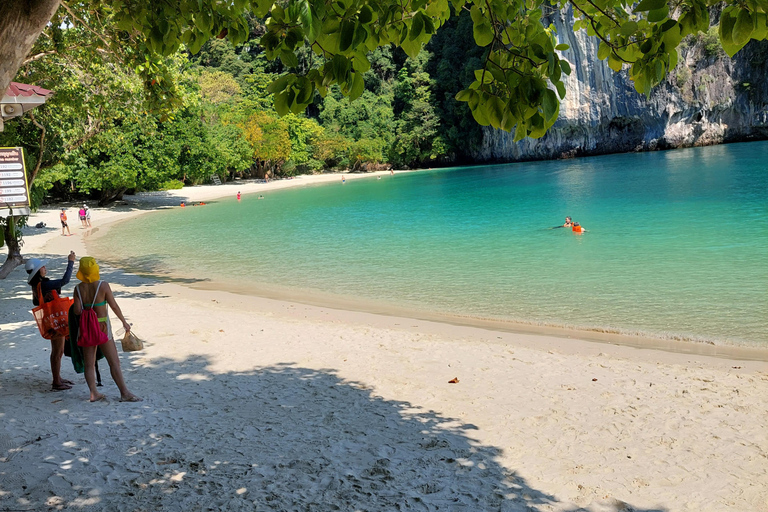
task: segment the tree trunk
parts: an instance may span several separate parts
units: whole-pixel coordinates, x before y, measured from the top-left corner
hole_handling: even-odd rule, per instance
[[[4,226],[4,239],[8,249],[8,256],[4,264],[0,268],[0,279],[5,279],[15,267],[24,262],[20,252],[20,246],[15,233],[16,228],[15,226],[14,217],[8,217],[7,221]]]
[[[62,0],[1,0],[0,5],[0,96],[4,93],[10,83],[14,78],[37,38],[58,8]]]

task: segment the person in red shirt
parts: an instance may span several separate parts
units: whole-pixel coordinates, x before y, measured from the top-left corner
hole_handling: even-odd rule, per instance
[[[60,219],[62,227],[62,236],[65,236],[64,230],[66,229],[68,234],[67,236],[71,236],[71,233],[68,226],[67,220],[66,209],[62,207],[60,215]]]
[[[241,199],[241,194],[238,190],[237,196],[237,200],[240,201]]]

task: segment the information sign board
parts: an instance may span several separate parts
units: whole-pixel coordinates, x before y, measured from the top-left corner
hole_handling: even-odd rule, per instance
[[[0,216],[8,216],[12,208],[14,215],[21,215],[28,214],[30,203],[26,172],[24,159],[23,148],[18,147],[14,148],[0,148]]]

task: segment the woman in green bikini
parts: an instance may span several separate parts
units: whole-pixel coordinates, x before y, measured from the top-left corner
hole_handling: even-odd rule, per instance
[[[136,402],[142,400],[127,389],[121,372],[119,356],[113,339],[107,303],[121,321],[126,332],[131,330],[116,302],[110,287],[106,281],[100,280],[99,267],[94,258],[82,257],[76,277],[83,282],[75,287],[74,313],[79,316],[84,308],[92,308],[98,318],[99,324],[103,332],[107,333],[108,341],[97,346],[82,346],[85,363],[85,376],[90,392],[90,402],[106,399],[104,395],[96,390],[95,366],[97,347],[101,349],[110,367],[111,374],[121,393],[121,401]]]

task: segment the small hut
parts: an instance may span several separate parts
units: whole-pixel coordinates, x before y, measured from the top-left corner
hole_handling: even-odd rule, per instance
[[[53,92],[37,86],[11,82],[11,83],[0,100],[0,131],[3,131],[4,123],[7,119],[18,117],[35,107],[44,104],[47,98],[51,96]]]

